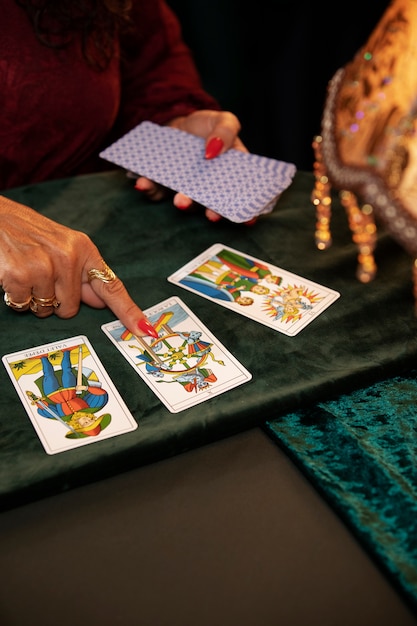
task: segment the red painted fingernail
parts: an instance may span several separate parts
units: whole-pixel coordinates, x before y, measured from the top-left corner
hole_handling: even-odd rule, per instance
[[[183,203],[178,203],[175,205],[177,209],[182,210],[186,210],[190,208],[192,204],[192,202],[185,202]]]
[[[217,214],[212,214],[206,215],[207,218],[210,222],[215,223],[223,219],[221,215],[216,213]]]
[[[208,143],[206,147],[205,154],[205,158],[207,159],[211,159],[219,155],[224,145],[224,143],[222,139],[218,137],[213,137]]]
[[[146,335],[151,336],[157,339],[159,337],[158,333],[152,325],[146,318],[142,318],[138,323],[138,326],[142,332],[144,332]]]

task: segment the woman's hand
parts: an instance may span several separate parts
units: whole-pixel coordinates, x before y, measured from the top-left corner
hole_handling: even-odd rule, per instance
[[[167,125],[204,138],[206,147],[205,158],[210,160],[232,148],[248,153],[247,149],[238,137],[241,127],[239,120],[233,113],[225,111],[200,110],[194,112],[187,116],[176,118]],[[167,190],[163,187],[144,177],[138,177],[135,187],[147,195],[151,200],[158,201],[166,196]],[[181,193],[175,193],[173,200],[174,205],[181,210],[187,210],[192,206],[193,202],[190,198]],[[211,221],[220,221],[221,215],[206,207],[205,212],[207,218]]]
[[[62,318],[71,318],[78,313],[81,301],[94,308],[108,307],[131,332],[140,335],[158,336],[140,308],[133,302],[122,282],[105,263],[98,249],[87,235],[59,224],[25,206],[0,195],[0,285],[5,293],[4,298],[6,304],[16,311],[30,310],[38,317],[47,317],[54,314]]]

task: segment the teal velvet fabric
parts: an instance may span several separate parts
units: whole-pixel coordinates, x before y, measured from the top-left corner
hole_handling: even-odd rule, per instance
[[[417,419],[417,369],[407,375],[390,378],[341,396],[334,400],[316,403],[312,406],[266,422],[265,430],[293,459],[340,516],[413,607],[417,610]]]
[[[41,321],[30,313],[18,314],[0,305],[1,354],[83,334],[87,336],[140,427],[133,432],[52,456],[46,455],[3,365],[0,369],[0,508],[4,509],[47,496],[197,447],[263,423],[268,420],[405,371],[415,363],[417,348],[417,329],[412,292],[411,260],[386,233],[379,233],[377,254],[378,274],[374,282],[364,286],[355,279],[357,249],[352,242],[344,212],[335,201],[333,225],[334,245],[326,252],[317,251],[314,241],[315,218],[310,196],[314,181],[311,173],[298,171],[291,186],[282,194],[273,212],[250,227],[227,222],[209,223],[200,209],[192,213],[177,211],[168,200],[155,205],[142,197],[121,170],[13,189],[5,194],[60,222],[88,233],[99,247],[108,264],[121,276],[134,299],[145,309],[173,295],[179,296],[213,333],[252,374],[252,381],[179,414],[171,414],[112,345],[100,327],[115,318],[109,310],[96,310],[83,305],[76,317],[65,321],[55,316]],[[166,277],[217,241],[339,291],[341,297],[295,337],[287,337],[169,283]]]

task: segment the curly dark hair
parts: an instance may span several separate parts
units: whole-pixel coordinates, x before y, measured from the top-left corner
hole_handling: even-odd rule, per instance
[[[16,0],[17,4],[25,10],[29,17],[37,37],[41,43],[47,46],[58,48],[65,47],[78,35],[81,39],[82,51],[86,60],[90,65],[98,70],[102,70],[107,67],[114,54],[114,39],[119,29],[128,27],[132,0]]]

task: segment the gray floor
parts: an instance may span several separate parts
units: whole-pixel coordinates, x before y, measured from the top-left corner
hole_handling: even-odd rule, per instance
[[[0,514],[0,625],[4,626],[50,625],[203,626],[345,626],[412,626],[417,620],[342,523],[277,446],[259,430],[253,430],[208,446],[104,481]]]

